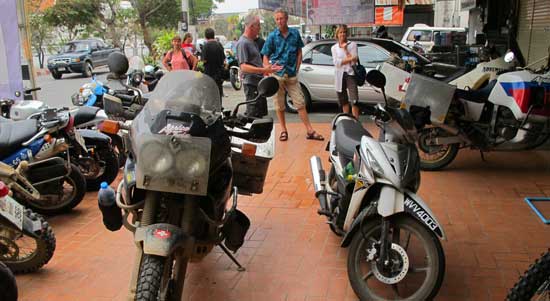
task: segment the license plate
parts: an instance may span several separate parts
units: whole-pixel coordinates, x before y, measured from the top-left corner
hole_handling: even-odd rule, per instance
[[[82,148],[83,149],[87,151],[87,148],[84,140],[80,133],[77,131],[74,132],[75,138],[75,139]]]
[[[66,71],[66,68],[64,67],[60,67],[59,66],[58,71]]]
[[[23,229],[24,210],[24,206],[23,206],[9,196],[7,196],[0,200],[0,214],[7,219],[17,226],[19,230]]]

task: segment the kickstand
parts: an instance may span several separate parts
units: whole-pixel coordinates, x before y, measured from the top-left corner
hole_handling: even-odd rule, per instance
[[[482,150],[480,150],[480,152],[481,158],[483,162],[487,162],[487,161],[484,156],[484,154]]]
[[[238,271],[241,272],[246,271],[246,270],[239,262],[230,252],[225,246],[220,243],[218,245],[224,252],[238,267]]]

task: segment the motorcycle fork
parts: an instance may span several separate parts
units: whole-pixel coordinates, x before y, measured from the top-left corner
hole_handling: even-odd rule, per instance
[[[388,218],[384,217],[382,220],[381,230],[380,245],[380,255],[379,259],[381,263],[382,263],[384,267],[388,267],[390,263],[389,256],[391,245],[390,241],[389,240],[390,222]]]
[[[173,290],[173,300],[180,300],[183,294],[185,276],[189,259],[192,254],[194,246],[193,245],[193,239],[190,239],[186,244],[183,250],[177,250],[175,254],[175,260],[173,273],[174,277]],[[183,211],[181,215],[181,220],[180,224],[183,231],[191,237],[194,229],[195,218],[198,214],[197,209],[197,203],[194,198],[190,197],[185,200],[183,206]]]

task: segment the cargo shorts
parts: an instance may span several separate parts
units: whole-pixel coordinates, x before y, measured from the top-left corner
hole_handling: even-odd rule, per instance
[[[279,89],[277,93],[274,98],[274,107],[276,111],[285,111],[285,99],[286,93],[287,91],[292,100],[294,107],[299,110],[305,107],[304,98],[300,85],[298,81],[297,76],[290,77],[286,74],[283,76],[273,75],[278,81],[279,85]]]

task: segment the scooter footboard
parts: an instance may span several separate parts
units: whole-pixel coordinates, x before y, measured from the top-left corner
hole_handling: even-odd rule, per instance
[[[135,232],[134,239],[137,244],[142,243],[142,246],[144,254],[154,255],[166,257],[173,253],[178,248],[185,246],[186,243],[190,242],[191,237],[184,233],[182,229],[170,224],[159,223],[151,225],[137,228]]]

